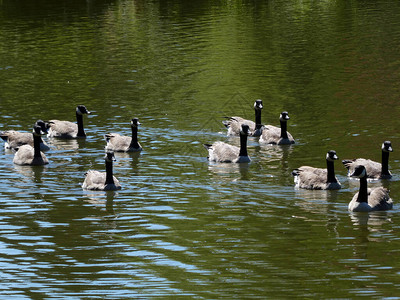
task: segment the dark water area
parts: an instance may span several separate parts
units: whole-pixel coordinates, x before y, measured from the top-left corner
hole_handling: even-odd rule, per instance
[[[400,3],[396,1],[110,1],[0,1],[0,129],[30,132],[36,119],[75,120],[75,106],[85,104],[92,114],[83,118],[88,139],[67,141],[45,138],[51,149],[46,154],[51,163],[43,167],[22,167],[12,163],[14,152],[0,147],[0,296],[22,299],[58,298],[79,299],[86,298],[117,299],[171,297],[207,299],[228,298],[310,298],[397,297],[400,293],[399,214],[400,190],[399,129],[400,35]],[[229,164],[209,163],[203,144],[220,140],[239,146],[239,138],[227,137],[222,121],[226,115],[254,119],[253,103],[257,99],[263,99],[262,123],[278,125],[280,111],[289,111],[288,128],[297,144],[287,147],[261,145],[256,137],[248,140],[249,164]],[[341,159],[362,157],[380,161],[383,140],[391,140],[394,151],[390,156],[391,180],[375,181],[369,185],[388,187],[395,204],[392,211],[369,213],[349,213],[346,207],[358,189],[358,182],[347,178]],[[90,192],[80,188],[88,169],[104,170],[104,133],[113,132],[130,135],[129,120],[134,117],[140,119],[139,140],[144,149],[140,154],[117,154],[114,171],[123,188],[116,192]],[[334,168],[343,188],[338,191],[309,191],[295,189],[291,170],[303,165],[325,167],[325,153],[331,149],[336,150],[339,157]]]

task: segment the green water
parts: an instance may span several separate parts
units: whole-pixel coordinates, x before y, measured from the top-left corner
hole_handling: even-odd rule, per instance
[[[30,131],[37,118],[75,121],[75,105],[84,104],[93,114],[84,118],[87,139],[83,141],[46,140],[51,148],[46,154],[51,163],[44,167],[20,167],[12,164],[13,152],[0,148],[0,296],[31,299],[56,298],[80,299],[87,298],[115,299],[173,297],[204,299],[233,298],[307,298],[400,297],[399,226],[400,172],[399,149],[400,15],[400,3],[393,1],[58,1],[2,0],[0,6],[0,130]],[[221,140],[238,146],[239,138],[228,138],[221,122],[224,116],[254,117],[254,99],[263,99],[262,122],[278,126],[280,111],[287,110],[291,117],[287,127],[297,142],[291,147],[262,146],[255,137],[248,140],[248,150],[252,163],[243,165],[209,163],[202,144]],[[349,214],[346,206],[358,188],[358,182],[347,178],[341,159],[363,157],[380,161],[380,145],[385,140],[391,140],[394,150],[389,159],[394,179],[370,184],[389,188],[395,204],[393,211],[367,214]],[[139,141],[145,150],[140,154],[117,154],[114,171],[122,186],[119,192],[87,192],[80,188],[87,169],[104,170],[104,133],[130,134],[129,121],[133,116],[140,119]],[[339,191],[307,191],[294,189],[291,170],[303,165],[325,167],[325,153],[335,148],[340,159],[334,168],[343,188]]]

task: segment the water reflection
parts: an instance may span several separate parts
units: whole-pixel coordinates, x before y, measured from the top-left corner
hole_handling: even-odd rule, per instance
[[[324,215],[328,214],[330,211],[334,211],[336,207],[338,200],[341,198],[340,191],[335,190],[329,191],[331,190],[309,190],[297,188],[294,188],[296,199],[296,204],[306,211],[317,213]]]
[[[85,147],[87,143],[86,139],[68,139],[50,138],[47,143],[52,149],[59,150],[77,150]]]
[[[331,148],[346,157],[376,152],[373,141],[388,135],[395,146],[398,139],[398,107],[400,7],[396,1],[212,1],[112,1],[23,1],[2,0],[0,4],[0,103],[2,128],[27,129],[36,117],[70,120],[76,104],[84,103],[98,113],[84,122],[89,137],[85,140],[50,140],[49,165],[43,168],[19,167],[12,165],[12,152],[0,151],[3,158],[0,167],[0,276],[4,279],[0,287],[0,295],[24,298],[83,298],[88,296],[120,299],[161,297],[228,298],[298,297],[303,298],[349,298],[370,293],[379,297],[398,294],[398,274],[392,270],[400,269],[398,244],[400,228],[397,213],[349,215],[346,206],[358,188],[358,182],[343,177],[346,169],[336,168],[343,186],[341,191],[311,191],[294,189],[291,170],[302,165],[325,166],[320,153]],[[249,138],[248,147],[252,162],[248,164],[214,164],[206,161],[206,152],[199,142],[226,139],[226,130],[220,133],[222,116],[229,112],[252,119],[251,103],[258,98],[264,99],[263,120],[275,120],[276,115],[286,109],[295,116],[289,130],[301,143],[288,147],[259,145],[257,139]],[[145,146],[143,154],[116,153],[115,174],[124,185],[120,192],[86,192],[81,189],[84,173],[89,169],[104,170],[104,132],[127,132],[126,121],[135,115],[146,117],[139,139]],[[390,187],[394,200],[400,193],[400,160],[390,160],[395,180],[370,183]],[[391,120],[391,126],[382,126],[382,115]],[[239,146],[239,139],[228,139],[229,143]]]
[[[249,174],[250,164],[252,163],[222,163],[208,162],[208,170],[212,173],[210,174],[231,178],[229,179],[233,181],[240,180],[248,180],[249,178]]]
[[[367,228],[370,233],[375,231],[379,231],[383,228],[381,226],[387,223],[392,223],[391,214],[392,216],[392,214],[386,211],[378,211],[374,212],[368,212],[370,213],[362,212],[355,212],[349,213],[351,221],[353,222],[353,224],[358,226]]]
[[[20,174],[24,176],[24,177],[31,178],[34,183],[43,183],[42,179],[43,175],[46,170],[46,166],[27,166],[15,165],[14,163],[14,169]]]
[[[114,213],[114,201],[118,196],[118,192],[114,191],[95,192],[91,191],[83,194],[88,198],[84,200],[96,207],[105,208],[106,212],[111,215],[115,214]]]

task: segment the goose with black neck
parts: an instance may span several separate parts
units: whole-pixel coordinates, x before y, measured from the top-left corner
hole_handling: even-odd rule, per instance
[[[380,187],[368,189],[368,184],[367,179],[368,177],[366,168],[362,164],[355,167],[354,171],[351,176],[359,179],[360,183],[359,191],[355,194],[348,206],[348,210],[352,212],[361,212],[380,211],[389,210],[393,208],[393,200],[389,197],[389,192],[386,188]]]

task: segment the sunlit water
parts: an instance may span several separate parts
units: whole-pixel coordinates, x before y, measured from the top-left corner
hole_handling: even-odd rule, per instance
[[[46,139],[51,148],[46,154],[51,163],[43,167],[23,167],[12,164],[13,152],[0,149],[0,296],[20,298],[90,298],[125,299],[138,297],[179,296],[190,298],[286,298],[296,296],[303,298],[398,297],[400,290],[399,228],[400,170],[398,155],[400,53],[400,5],[394,1],[373,3],[340,1],[332,2],[223,2],[216,4],[206,1],[95,1],[55,4],[50,1],[2,1],[0,7],[0,128],[29,131],[38,118],[74,120],[76,104],[84,104],[94,113],[84,118],[88,139],[75,141]],[[277,125],[280,111],[287,110],[291,118],[287,126],[298,143],[289,147],[262,146],[255,137],[247,141],[251,164],[210,164],[202,144],[221,140],[238,146],[239,138],[228,138],[221,122],[224,116],[237,115],[254,119],[253,102],[259,98],[264,100],[263,123]],[[392,180],[373,182],[369,185],[389,187],[396,206],[392,211],[367,214],[349,214],[346,206],[358,188],[358,181],[348,179],[340,160],[359,156],[380,160],[380,144],[387,139],[392,141],[394,151],[390,157],[390,168],[394,175]],[[88,169],[104,170],[104,134],[108,132],[130,134],[129,121],[133,116],[140,118],[139,140],[145,150],[139,154],[117,154],[114,171],[123,188],[116,192],[93,192],[80,189],[85,173]],[[308,191],[294,189],[291,170],[302,165],[325,166],[325,153],[334,148],[341,159],[334,165],[343,189],[339,191]]]

